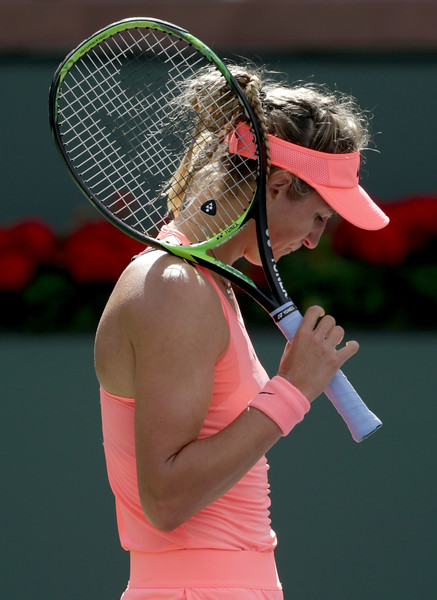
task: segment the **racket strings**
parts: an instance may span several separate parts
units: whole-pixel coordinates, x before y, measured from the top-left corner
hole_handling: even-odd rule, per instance
[[[201,181],[204,186],[208,179],[211,183],[207,185],[211,197],[216,198],[234,196],[234,200],[239,197],[239,204],[231,209],[227,203],[221,203],[221,216],[228,225],[246,210],[252,200],[254,191],[252,186],[250,193],[243,198],[241,193],[247,186],[242,185],[241,173],[236,174],[235,170],[229,162],[229,153],[225,149],[226,137],[241,119],[243,111],[236,97],[228,86],[224,90],[220,90],[220,103],[217,102],[217,90],[205,88],[200,100],[196,94],[194,104],[198,119],[191,148],[185,156],[180,168],[170,184],[171,192],[169,196],[170,209],[178,215],[178,210],[187,195],[185,203],[189,205],[192,194],[191,181],[204,170]],[[203,233],[208,237],[213,237],[217,232],[217,227],[212,227],[212,221],[207,219],[204,215],[200,215]],[[220,81],[222,89],[224,81]],[[218,188],[217,180],[221,182]],[[190,165],[189,171],[186,165]]]
[[[72,125],[67,118],[64,124],[70,124],[70,131],[74,132],[70,139],[70,155],[75,155],[75,166],[90,186],[94,186],[94,191],[115,215],[128,212],[137,225],[141,225],[141,219],[138,215],[141,211],[141,204],[133,201],[137,194],[142,192],[141,172],[133,173],[132,164],[128,168],[124,155],[120,155],[111,138],[91,120],[91,126],[87,125],[91,119],[82,121],[81,126]],[[97,52],[87,55],[92,68],[84,60],[81,64],[83,68],[80,82],[72,75],[74,85],[66,89],[73,96],[74,100],[69,100],[72,110],[72,114],[75,119],[77,114],[95,112],[97,106],[112,117],[116,114],[126,131],[125,139],[129,139],[129,145],[136,149],[130,159],[153,171],[154,157],[146,152],[139,151],[141,141],[135,131],[135,126],[129,125],[129,116],[137,114],[141,103],[137,98],[129,97],[124,91],[121,83],[116,80],[110,66],[116,62],[121,63],[120,59],[111,59],[108,52],[100,46],[99,51],[103,53],[104,59]],[[101,85],[100,77],[102,73],[111,83],[111,96],[106,88]],[[114,174],[118,184],[118,194],[114,194]],[[95,88],[99,89],[99,93],[87,93]],[[126,50],[121,50],[118,44],[121,54],[126,56]],[[120,198],[126,201],[120,204]],[[119,106],[114,103],[117,98]],[[129,191],[123,193],[123,188]]]
[[[255,170],[251,162],[228,154],[226,138],[243,114],[239,101],[222,74],[215,68],[214,76],[219,84],[203,91],[200,107],[193,100],[194,89],[187,93],[194,82],[201,80],[204,73],[211,74],[210,62],[196,49],[178,38],[149,29],[126,29],[101,42],[72,66],[64,78],[59,95],[59,122],[64,144],[71,162],[98,202],[117,218],[136,230],[154,238],[163,224],[175,217],[178,224],[190,231],[190,240],[197,241],[214,237],[227,228],[248,209],[253,198]],[[200,207],[209,201],[217,208],[202,211]]]

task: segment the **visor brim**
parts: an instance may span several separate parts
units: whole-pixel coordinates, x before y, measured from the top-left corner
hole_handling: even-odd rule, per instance
[[[376,230],[381,229],[389,224],[389,218],[370,197],[364,189],[359,185],[353,188],[336,188],[319,185],[312,182],[311,185],[327,203],[332,208],[343,218],[353,225],[365,230]]]

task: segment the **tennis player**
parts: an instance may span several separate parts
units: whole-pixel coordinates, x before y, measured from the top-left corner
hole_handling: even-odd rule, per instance
[[[100,384],[104,447],[110,484],[115,497],[119,535],[122,546],[130,552],[132,572],[122,600],[280,600],[283,595],[273,556],[278,541],[270,523],[266,452],[299,423],[339,369],[359,348],[355,340],[342,345],[344,330],[318,306],[310,306],[292,343],[287,344],[275,376],[270,380],[255,354],[230,284],[217,275],[160,251],[147,250],[135,259],[122,274],[103,313],[96,336],[95,363]],[[287,142],[312,149],[315,162],[319,152],[334,154],[354,152],[365,148],[368,141],[367,123],[352,99],[312,85],[289,87],[260,82],[257,73],[240,69],[235,75],[251,101],[260,101],[268,130],[284,147],[282,166],[273,165],[267,184],[267,204],[271,242],[276,259],[302,247],[315,248],[332,214],[337,213],[358,227],[378,230],[389,220],[361,188],[332,188],[328,184],[314,187],[296,177],[287,162]],[[256,265],[259,261],[254,223],[248,225],[215,251],[219,259],[230,265],[242,256]],[[161,232],[181,244],[190,244],[190,234],[175,222]],[[195,92],[200,94],[213,84],[210,79],[199,81]],[[196,157],[191,157],[191,179],[196,179]],[[193,193],[193,182],[179,193]]]

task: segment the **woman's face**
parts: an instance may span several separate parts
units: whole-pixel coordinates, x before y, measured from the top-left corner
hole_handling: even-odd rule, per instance
[[[270,238],[275,261],[283,256],[295,251],[303,246],[312,249],[316,247],[329,219],[336,213],[322,198],[316,191],[312,191],[306,196],[300,199],[291,199],[289,192],[289,182],[283,186],[279,180],[279,185],[268,186],[267,193],[267,212]],[[257,251],[251,252],[248,247],[245,254],[247,259],[254,263],[259,265],[259,258]]]
[[[335,213],[317,192],[313,191],[303,198],[292,201],[289,197],[277,199],[268,212],[269,231],[275,260],[304,246],[310,249],[316,248],[328,221]]]

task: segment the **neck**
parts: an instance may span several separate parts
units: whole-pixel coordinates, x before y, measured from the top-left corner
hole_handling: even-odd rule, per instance
[[[246,254],[246,249],[256,243],[255,221],[251,220],[245,225],[245,227],[239,231],[227,241],[214,249],[214,257],[226,264],[232,265]]]

